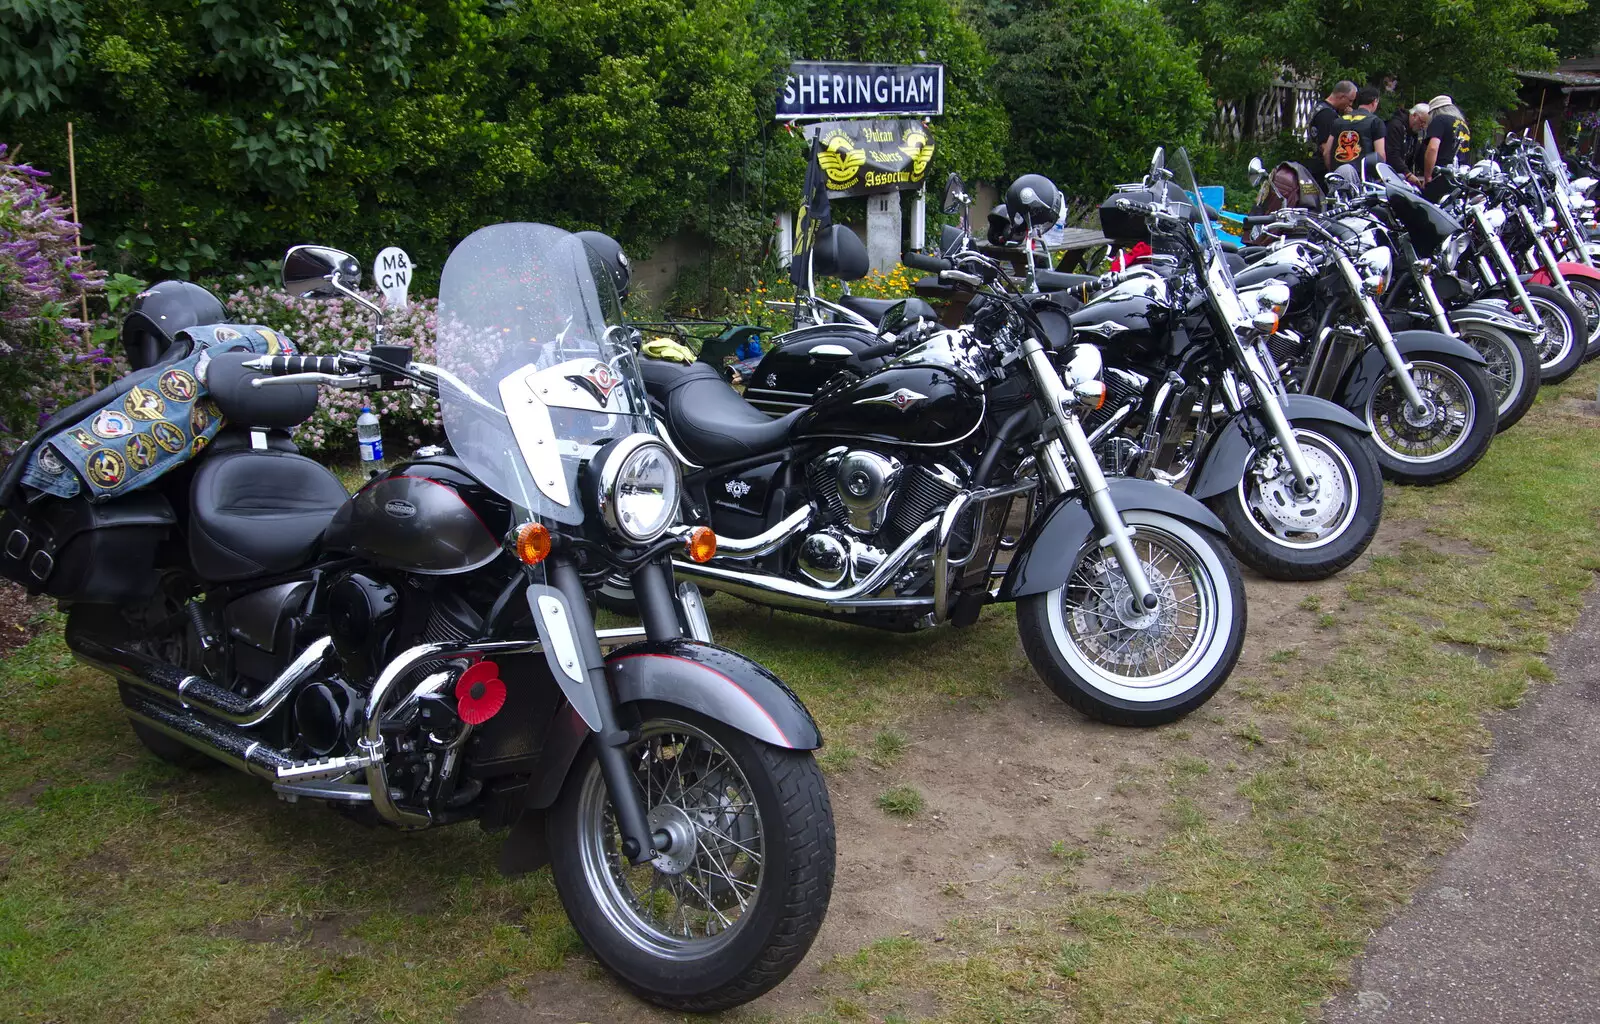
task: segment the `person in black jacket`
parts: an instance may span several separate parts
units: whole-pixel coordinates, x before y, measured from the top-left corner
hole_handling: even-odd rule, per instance
[[[1425,136],[1419,142],[1421,170],[1419,176],[1423,183],[1425,197],[1435,201],[1446,191],[1445,186],[1434,178],[1438,168],[1466,161],[1471,144],[1470,128],[1464,115],[1448,95],[1439,95],[1429,102],[1430,117]]]
[[[1385,158],[1386,141],[1383,123],[1375,112],[1379,101],[1379,93],[1376,87],[1364,86],[1356,94],[1354,107],[1335,122],[1323,148],[1324,162],[1330,171],[1348,164],[1357,163],[1368,154],[1376,152],[1380,159]]]
[[[1427,126],[1429,119],[1427,103],[1420,103],[1408,109],[1399,109],[1387,123],[1385,158],[1387,163],[1401,175],[1415,179],[1417,150],[1420,134]]]
[[[1308,136],[1312,151],[1311,157],[1307,162],[1309,168],[1319,182],[1328,169],[1325,162],[1326,142],[1330,138],[1335,122],[1353,106],[1358,89],[1352,81],[1344,80],[1337,83],[1324,100],[1318,102],[1312,114]]]

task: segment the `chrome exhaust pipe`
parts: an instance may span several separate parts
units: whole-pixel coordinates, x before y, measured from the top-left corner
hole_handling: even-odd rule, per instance
[[[293,760],[236,728],[163,704],[140,693],[128,693],[123,702],[130,718],[238,770],[276,782],[279,770],[295,765]]]
[[[276,711],[299,684],[319,669],[333,643],[329,636],[315,640],[275,679],[255,697],[247,698],[170,663],[69,632],[65,639],[79,661],[104,672],[119,680],[181,704],[225,723],[248,727],[260,724]]]
[[[801,583],[774,575],[673,559],[673,571],[678,578],[694,582],[705,589],[722,592],[779,607],[841,611],[857,609],[894,607],[907,608],[932,606],[933,598],[874,599],[870,596],[882,590],[910,562],[929,535],[938,527],[940,519],[936,517],[925,522],[915,530],[866,578],[847,588],[829,589]]]

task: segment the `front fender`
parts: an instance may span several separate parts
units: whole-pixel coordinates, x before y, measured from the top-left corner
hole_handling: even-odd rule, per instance
[[[1338,391],[1338,403],[1348,409],[1364,414],[1368,399],[1389,369],[1380,346],[1374,345],[1369,346],[1352,367],[1347,371]],[[1486,366],[1486,360],[1463,341],[1436,331],[1413,330],[1399,332],[1394,335],[1395,346],[1401,356],[1408,359],[1413,356],[1452,356],[1477,366]]]
[[[1033,523],[1020,543],[999,591],[997,601],[1007,602],[1056,589],[1066,583],[1075,569],[1083,546],[1095,534],[1095,523],[1081,496],[1067,495],[1059,498]],[[1225,526],[1211,511],[1193,497],[1165,485],[1141,479],[1113,478],[1108,483],[1110,495],[1118,511],[1141,510],[1159,511],[1225,535]]]
[[[1581,278],[1600,283],[1600,269],[1578,262],[1558,262],[1558,268],[1566,278]]]
[[[711,643],[684,639],[647,641],[614,649],[605,659],[616,705],[646,700],[679,705],[726,724],[770,745],[795,750],[815,750],[823,744],[820,730],[799,698],[774,674],[748,657]]]
[[[1458,309],[1449,311],[1449,318],[1453,324],[1474,323],[1483,323],[1507,332],[1536,338],[1539,330],[1520,316],[1511,312],[1508,304],[1498,300],[1477,300]]]
[[[1188,489],[1189,495],[1202,500],[1225,492],[1236,486],[1245,472],[1256,446],[1252,438],[1270,433],[1270,428],[1254,410],[1247,410],[1229,418],[1218,431]],[[1316,422],[1334,423],[1363,435],[1370,433],[1369,427],[1345,408],[1318,397],[1294,394],[1280,399],[1285,416],[1291,425]]]

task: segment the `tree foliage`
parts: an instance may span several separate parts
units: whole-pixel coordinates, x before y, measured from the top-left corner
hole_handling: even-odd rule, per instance
[[[1365,83],[1393,73],[1406,97],[1425,99],[1436,93],[1450,93],[1469,114],[1484,115],[1515,101],[1516,69],[1548,67],[1557,59],[1551,47],[1555,34],[1550,18],[1570,16],[1584,8],[1583,0],[1407,0],[1403,3],[1375,3],[1368,0],[1287,0],[1267,5],[1251,0],[1162,0],[1162,7],[1180,32],[1199,47],[1202,69],[1214,91],[1223,98],[1242,98],[1261,91],[1283,68],[1329,82],[1343,77]]]
[[[1145,168],[1154,145],[1196,144],[1211,121],[1212,103],[1190,47],[1180,41],[1154,6],[1139,0],[994,0],[981,9],[983,33],[995,60],[993,84],[1011,115],[1010,143],[1005,153],[1011,174],[1036,171],[1051,177],[1078,206],[1099,201],[1114,184]]]

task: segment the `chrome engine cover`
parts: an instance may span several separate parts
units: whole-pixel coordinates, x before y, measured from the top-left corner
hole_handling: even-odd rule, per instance
[[[802,544],[797,560],[797,567],[804,576],[821,586],[832,588],[864,579],[888,557],[886,552],[833,529],[829,529],[808,535]]]
[[[835,473],[840,498],[845,508],[848,527],[858,534],[868,535],[876,533],[883,524],[902,468],[898,460],[868,450],[853,450],[840,457]]]

